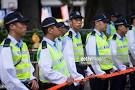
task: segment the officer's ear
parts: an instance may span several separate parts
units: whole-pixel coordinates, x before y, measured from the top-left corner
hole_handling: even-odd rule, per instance
[[[48,27],[48,33],[53,33],[53,29],[50,25],[50,27]]]
[[[99,25],[99,21],[95,21],[94,20],[95,26]]]
[[[11,30],[15,28],[15,25],[14,24],[10,24],[9,27]]]

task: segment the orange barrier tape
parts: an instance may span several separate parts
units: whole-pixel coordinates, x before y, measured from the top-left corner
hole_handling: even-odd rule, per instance
[[[69,84],[66,82],[63,83],[58,85],[57,85],[46,90],[56,90]],[[86,78],[79,80],[74,80],[74,82],[78,82],[78,83],[84,80],[88,80],[92,78],[99,77],[102,75],[97,75],[91,76],[92,75],[86,77]]]
[[[124,70],[116,72],[110,74],[106,74],[98,76],[97,77],[97,78],[101,78],[104,79],[109,78],[120,75],[128,73],[135,71],[135,67],[131,68]]]
[[[132,68],[131,68],[124,70],[112,73],[109,74],[97,75],[92,76],[94,75],[90,76],[89,76],[81,80],[74,80],[74,82],[80,82],[84,80],[88,80],[92,78],[96,78],[94,77],[104,79],[113,77],[124,74],[129,73],[135,71],[135,67],[134,67]],[[66,82],[63,83],[58,85],[57,85],[46,90],[56,90],[69,84]]]

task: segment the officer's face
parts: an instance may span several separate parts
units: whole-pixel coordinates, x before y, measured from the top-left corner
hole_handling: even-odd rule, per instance
[[[117,19],[117,17],[113,16],[111,16],[111,21],[115,22]]]
[[[51,35],[55,38],[59,37],[60,35],[61,37],[61,31],[55,26],[51,26],[49,31]]]
[[[77,32],[81,29],[82,23],[82,19],[80,18],[75,18],[77,19],[72,19],[70,22],[71,27]]]
[[[59,28],[60,32],[61,32],[61,36],[65,36],[63,35],[68,31],[64,28]]]
[[[10,25],[11,27],[11,28],[16,35],[20,36],[24,36],[26,33],[27,29],[27,25],[25,23],[17,22],[15,23]]]
[[[97,22],[96,23],[96,24],[98,28],[98,30],[99,28],[101,32],[102,31],[106,30],[107,23],[103,21],[99,21]]]
[[[119,25],[121,26],[118,26],[118,30],[120,30],[121,34],[124,35],[126,34],[128,29],[126,29],[128,28],[123,25]]]

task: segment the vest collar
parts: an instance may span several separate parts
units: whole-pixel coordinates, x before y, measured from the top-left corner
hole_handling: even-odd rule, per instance
[[[21,47],[23,43],[23,41],[21,40],[17,41],[15,38],[10,35],[8,35],[8,37],[14,45],[18,45],[16,44],[20,45],[17,47]]]
[[[44,36],[42,41],[46,41],[49,45],[54,46],[55,46],[55,42],[45,37]]]
[[[116,34],[118,39],[121,40],[123,37],[123,41],[125,39],[124,35],[122,38],[117,32]]]
[[[75,32],[71,27],[69,30],[70,31],[74,34],[72,35],[78,38],[80,37],[80,33],[79,32]]]
[[[101,32],[100,32],[96,29],[94,29],[94,30],[98,36],[101,36],[101,33],[102,33],[102,36],[104,35],[103,32]]]

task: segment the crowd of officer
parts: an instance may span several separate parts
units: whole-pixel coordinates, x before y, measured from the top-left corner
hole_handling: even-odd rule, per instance
[[[4,90],[44,90],[52,87],[59,84],[66,82],[69,84],[59,89],[60,90],[84,90],[84,85],[87,81],[83,80],[86,76],[90,76],[108,74],[128,69],[134,67],[135,63],[134,62],[135,56],[134,58],[135,42],[135,14],[130,16],[131,26],[123,16],[113,13],[110,16],[110,20],[103,14],[98,14],[93,17],[93,27],[91,32],[87,36],[85,46],[82,42],[80,31],[82,27],[84,17],[77,11],[72,12],[69,16],[69,27],[63,22],[57,22],[54,17],[49,17],[45,19],[41,22],[41,28],[44,35],[39,47],[37,51],[37,59],[39,70],[39,78],[37,78],[33,75],[34,69],[31,63],[28,48],[25,42],[23,42],[22,37],[26,34],[27,30],[27,23],[30,21],[20,13],[16,11],[8,14],[4,19],[4,25],[7,30],[8,35],[1,44],[0,49],[0,79],[5,88]],[[127,82],[127,76],[129,80],[129,86],[130,84],[129,90],[135,90],[135,73],[133,72],[129,74],[120,75],[115,77],[104,79],[94,78],[89,80],[89,85],[90,83],[91,90],[125,90]],[[91,58],[91,61],[87,61],[83,62],[81,58],[87,57]],[[73,80],[82,80],[82,81],[78,83]]]

